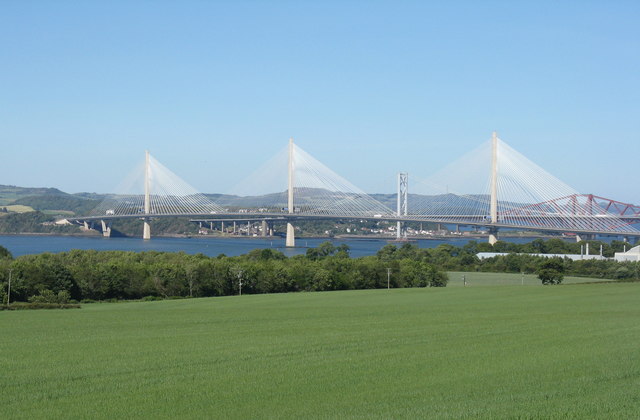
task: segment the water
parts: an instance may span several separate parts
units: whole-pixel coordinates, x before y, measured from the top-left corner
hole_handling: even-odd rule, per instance
[[[271,248],[282,252],[288,256],[305,254],[308,247],[315,247],[328,240],[326,238],[304,239],[296,239],[297,248],[286,248],[284,239],[238,238],[169,238],[157,237],[147,241],[137,238],[118,238],[58,236],[32,236],[28,235],[6,236],[0,235],[0,244],[9,250],[15,257],[28,254],[37,254],[46,252],[55,253],[69,251],[73,249],[92,250],[152,251],[175,252],[183,251],[189,254],[201,253],[208,256],[217,256],[222,253],[229,256],[235,256],[244,254],[254,249]],[[389,243],[386,239],[350,239],[331,240],[336,245],[345,244],[349,246],[353,257],[375,255],[379,249]],[[452,238],[447,240],[424,239],[412,242],[422,248],[432,248],[445,243],[457,246],[463,246],[473,238]],[[532,238],[514,238],[510,241],[521,243],[530,242]]]

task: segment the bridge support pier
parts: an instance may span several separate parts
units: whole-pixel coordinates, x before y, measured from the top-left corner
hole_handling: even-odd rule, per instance
[[[287,224],[286,241],[286,247],[295,247],[295,230],[293,225],[292,224],[288,222]]]
[[[584,234],[576,234],[576,242],[580,242],[584,241],[595,240],[595,235],[593,234],[586,234],[582,233]]]
[[[407,238],[407,234],[406,227],[404,222],[399,221],[397,222],[396,231],[396,240],[400,241],[401,240],[406,240]]]
[[[223,236],[225,233],[224,221],[221,221],[221,226],[220,231]]]
[[[261,235],[262,237],[266,237],[268,233],[268,224],[266,220],[263,220],[262,222],[261,231]]]
[[[110,222],[106,222],[103,220],[101,220],[102,230],[103,237],[110,237],[111,233],[111,227]]]
[[[145,240],[149,240],[151,239],[151,235],[150,222],[148,218],[146,218],[142,220],[144,220],[143,235],[143,239]]]
[[[490,227],[489,230],[488,244],[493,245],[498,241],[498,229],[494,227]]]

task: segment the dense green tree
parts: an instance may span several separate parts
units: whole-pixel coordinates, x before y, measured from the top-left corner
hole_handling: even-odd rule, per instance
[[[431,249],[421,249],[411,242],[398,247],[392,244],[386,245],[374,257],[348,258],[348,248],[327,243],[312,249],[309,253],[288,258],[278,251],[270,249],[254,251],[239,257],[192,255],[183,253],[104,251],[74,251],[56,254],[25,255],[14,259],[0,258],[0,286],[6,291],[8,271],[12,270],[12,300],[26,300],[34,296],[48,296],[49,291],[55,296],[64,291],[73,299],[135,299],[147,296],[162,297],[180,296],[184,297],[217,296],[237,294],[239,275],[243,282],[243,293],[273,293],[277,292],[374,288],[386,288],[389,273],[390,287],[412,287],[443,286],[447,284],[446,270],[458,271],[513,272],[539,273],[547,285],[560,282],[563,275],[577,275],[633,281],[640,280],[640,263],[608,260],[576,260],[535,256],[523,253],[524,249],[560,250],[563,246],[561,241],[537,241],[533,244],[499,245],[510,250],[508,254],[480,260],[473,251],[485,248],[485,244],[475,243],[462,247],[446,245]],[[575,251],[576,243],[566,243],[566,250]]]
[[[541,263],[537,271],[537,274],[543,285],[548,285],[559,284],[563,281],[564,275],[564,263],[562,259],[557,257],[552,258],[547,258],[543,261]]]
[[[330,241],[325,241],[315,248],[311,248],[307,249],[306,253],[306,257],[313,260],[324,258],[331,256],[336,256],[340,257],[345,258],[349,257],[349,245],[343,244],[336,246]]]
[[[11,259],[13,258],[11,253],[9,250],[4,247],[0,245],[0,259]]]

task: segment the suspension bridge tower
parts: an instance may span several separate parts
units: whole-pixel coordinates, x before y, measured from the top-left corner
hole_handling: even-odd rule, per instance
[[[491,171],[491,185],[490,208],[490,222],[492,226],[489,227],[489,243],[492,245],[497,242],[498,228],[494,225],[498,223],[498,199],[497,195],[498,185],[498,141],[497,132],[493,130],[492,137],[492,148]]]
[[[152,239],[151,238],[150,220],[148,216],[150,212],[150,156],[148,151],[145,151],[145,163],[144,186],[144,211],[145,217],[143,218],[144,222],[143,235],[143,239],[146,240]]]
[[[399,217],[406,216],[408,215],[408,173],[398,173],[397,207],[396,215]],[[396,240],[401,240],[407,238],[406,231],[406,227],[405,222],[397,221],[396,236]]]
[[[288,171],[288,213],[293,215],[294,211],[294,147],[293,138],[289,138],[289,148]],[[293,225],[290,220],[291,219],[287,220],[286,243],[286,247],[295,247],[295,230]]]

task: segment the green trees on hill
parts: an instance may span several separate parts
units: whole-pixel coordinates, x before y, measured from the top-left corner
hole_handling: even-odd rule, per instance
[[[44,214],[38,211],[34,212],[22,213],[11,213],[0,218],[0,233],[11,233],[11,234],[27,232],[34,233],[78,233],[78,226],[59,226],[47,224],[53,222],[53,217]]]
[[[29,206],[36,210],[42,211],[45,210],[62,210],[71,211],[77,215],[86,215],[100,202],[96,200],[78,197],[73,195],[63,194],[58,194],[56,195],[46,195],[30,196],[17,199],[11,204],[19,204]]]

